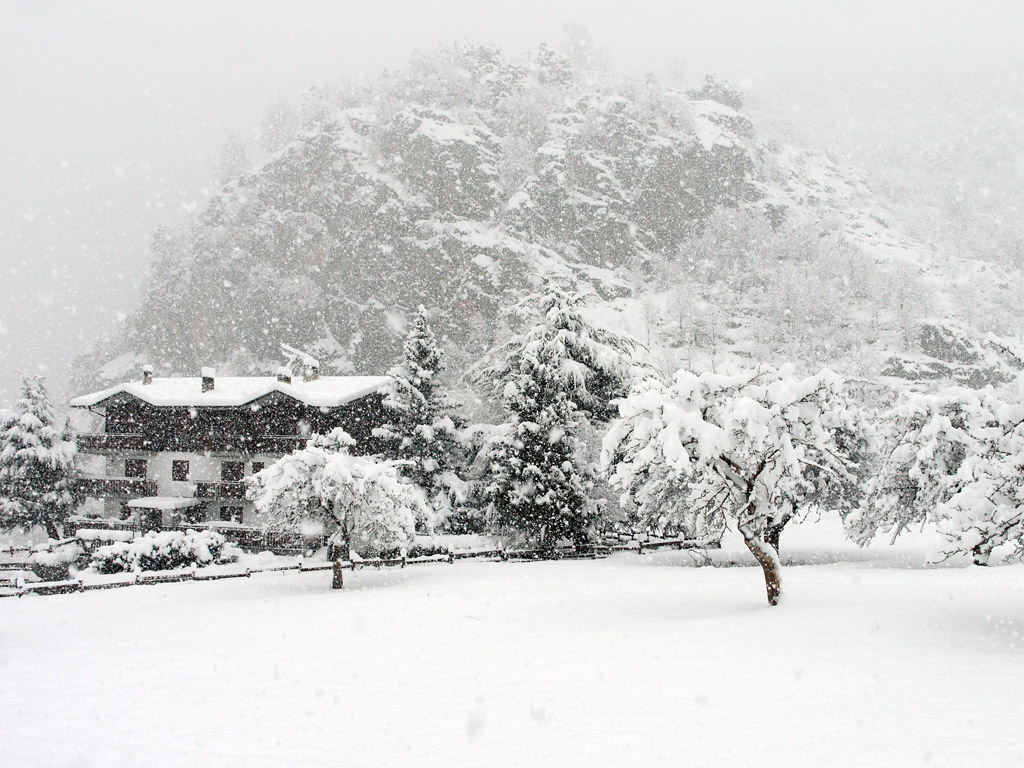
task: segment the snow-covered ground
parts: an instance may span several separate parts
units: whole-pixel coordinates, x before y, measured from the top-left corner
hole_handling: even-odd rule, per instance
[[[490,766],[733,765],[842,766],[917,765],[958,766],[1024,765],[1024,571],[1021,566],[914,568],[912,548],[857,551],[836,544],[826,563],[786,567],[782,605],[768,608],[758,568],[692,568],[687,553],[618,554],[606,560],[528,563],[463,562],[348,574],[346,590],[330,591],[330,572],[280,572],[222,581],[163,585],[0,601],[0,766]],[[795,562],[811,561],[812,527],[787,533]],[[742,559],[734,541],[715,560]]]

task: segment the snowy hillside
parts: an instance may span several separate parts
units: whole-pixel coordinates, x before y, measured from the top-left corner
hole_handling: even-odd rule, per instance
[[[952,318],[969,338],[977,332],[1017,333],[1004,308],[1020,300],[1020,275],[977,262],[938,254],[907,237],[857,174],[816,153],[760,141],[734,89],[709,79],[699,92],[573,68],[565,58],[543,47],[526,64],[507,61],[494,49],[466,46],[415,59],[405,72],[384,77],[366,90],[314,91],[301,129],[286,147],[222,188],[192,227],[158,232],[152,245],[153,270],[147,295],[120,335],[78,359],[77,375],[82,384],[105,384],[136,376],[144,363],[154,364],[158,375],[191,374],[205,364],[227,373],[264,373],[276,369],[278,341],[301,345],[337,372],[380,373],[397,361],[404,326],[418,304],[425,304],[457,360],[472,363],[501,338],[498,313],[542,275],[599,296],[593,312],[626,325],[664,367],[706,368],[758,360],[790,360],[865,375],[915,376],[922,368],[891,361],[894,352],[921,363],[919,318]],[[1007,378],[985,371],[986,381]]]

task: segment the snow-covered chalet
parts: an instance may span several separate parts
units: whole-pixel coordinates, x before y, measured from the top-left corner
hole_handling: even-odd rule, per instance
[[[102,432],[77,435],[80,452],[105,457],[105,475],[82,480],[84,495],[104,500],[104,515],[133,521],[144,529],[200,521],[253,524],[253,505],[245,500],[243,479],[280,457],[305,445],[312,435],[341,427],[355,440],[354,453],[373,453],[376,445],[371,431],[384,420],[383,389],[391,379],[381,376],[320,376],[317,368],[307,369],[301,377],[282,367],[277,376],[217,377],[212,369],[204,368],[200,377],[169,378],[156,377],[148,366],[141,379],[72,399],[70,406],[89,410],[102,418]]]

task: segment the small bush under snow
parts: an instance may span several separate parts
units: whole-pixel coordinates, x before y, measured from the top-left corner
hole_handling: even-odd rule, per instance
[[[29,556],[28,561],[34,573],[44,581],[61,581],[69,578],[71,567],[83,553],[83,549],[75,543],[68,543],[49,551],[35,551]]]
[[[236,561],[240,552],[234,545],[227,543],[223,535],[212,531],[200,531],[190,530],[186,532],[176,531],[153,532],[131,542],[119,542],[101,547],[92,554],[91,568],[99,573],[109,574],[130,571],[155,571]]]

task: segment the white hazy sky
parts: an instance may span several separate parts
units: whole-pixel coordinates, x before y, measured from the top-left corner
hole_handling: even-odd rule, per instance
[[[681,63],[696,82],[709,70],[730,78],[784,114],[790,95],[824,113],[836,109],[836,94],[869,88],[878,78],[893,82],[928,74],[934,81],[967,65],[980,72],[1023,66],[1024,3],[994,0],[910,2],[891,0],[674,1],[531,0],[491,3],[444,0],[251,0],[247,2],[111,0],[81,2],[0,0],[0,406],[9,404],[17,389],[16,369],[47,373],[58,398],[66,397],[66,373],[72,357],[118,323],[137,301],[146,269],[146,246],[157,224],[180,222],[189,206],[201,205],[213,180],[218,149],[228,131],[252,135],[268,102],[279,93],[295,102],[309,86],[372,76],[385,67],[400,67],[410,53],[457,41],[496,43],[515,56],[543,41],[558,44],[565,22],[581,23],[609,53],[613,70],[658,72]],[[829,94],[815,105],[814,93]]]

